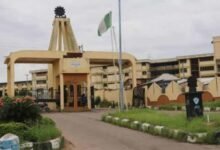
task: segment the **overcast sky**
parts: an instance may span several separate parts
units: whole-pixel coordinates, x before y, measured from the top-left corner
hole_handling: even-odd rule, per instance
[[[122,6],[123,51],[133,54],[137,59],[149,58],[154,59],[163,58],[167,58],[184,55],[207,53],[212,53],[213,49],[211,43],[212,37],[220,34],[220,0],[122,0]],[[118,0],[0,0],[0,52],[0,81],[6,81],[6,67],[3,63],[5,56],[14,51],[26,49],[36,49],[47,50],[49,43],[52,27],[52,22],[54,18],[54,8],[60,5],[65,7],[67,17],[71,18],[71,23],[79,45],[84,44],[84,50],[104,50],[111,51],[110,33],[108,32],[101,37],[97,37],[97,28],[104,15],[111,10],[113,13],[113,24],[118,31],[118,12],[117,8]],[[32,69],[43,68],[38,65],[16,65],[16,80],[26,80],[26,75]]]

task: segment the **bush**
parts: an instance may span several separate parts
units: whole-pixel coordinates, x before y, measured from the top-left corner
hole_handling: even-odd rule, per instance
[[[16,135],[20,137],[21,139],[22,140],[24,136],[25,130],[26,132],[29,128],[28,126],[23,123],[20,123],[10,122],[8,123],[1,123],[0,126],[0,137],[8,133],[11,133]]]
[[[98,95],[95,99],[95,103],[94,101],[95,105],[99,105],[101,101],[101,97],[99,96]]]
[[[23,123],[9,122],[7,123],[1,123],[0,126],[0,136],[2,136],[8,133],[12,133],[18,135],[22,135],[24,131],[28,130],[29,127]]]
[[[43,125],[50,125],[55,126],[55,122],[51,119],[47,117],[43,117],[40,121],[40,124]]]
[[[5,121],[10,121],[21,122],[25,123],[27,121],[32,121],[34,122],[40,119],[41,117],[40,113],[40,109],[38,105],[36,105],[31,97],[16,98],[12,98],[6,97],[7,98],[3,98],[0,103],[1,103],[0,108],[0,120]]]
[[[100,102],[100,107],[104,108],[111,107],[112,106],[112,102],[106,101],[108,100],[104,100]]]
[[[181,107],[184,105],[178,104],[169,104],[160,106],[159,105],[159,109],[162,110],[181,110]]]
[[[61,132],[54,126],[50,125],[36,125],[31,128],[24,134],[25,140],[34,142],[38,142],[47,141],[51,139],[57,138],[57,137],[61,136]]]
[[[205,102],[204,105],[204,107],[210,107],[211,109],[215,109],[216,107],[220,107],[220,100],[216,100],[216,101],[209,102]]]

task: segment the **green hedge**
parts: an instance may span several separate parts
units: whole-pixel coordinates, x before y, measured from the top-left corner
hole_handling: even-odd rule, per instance
[[[19,136],[19,137],[21,141],[40,142],[45,141],[56,138],[60,136],[61,136],[61,132],[55,127],[55,125],[54,121],[49,118],[42,118],[40,121],[34,124],[29,124],[27,125],[23,123],[14,122],[0,123],[0,137],[8,133],[11,133],[16,135]]]
[[[50,125],[36,125],[38,126],[34,126],[31,128],[24,134],[25,140],[35,142],[40,142],[47,141],[51,139],[57,138],[57,137],[61,136],[61,132],[55,127]]]
[[[9,133],[11,133],[19,136],[21,139],[22,141],[24,138],[24,134],[29,128],[28,126],[23,123],[10,122],[8,123],[1,123],[0,126],[0,137],[1,137],[6,134]]]

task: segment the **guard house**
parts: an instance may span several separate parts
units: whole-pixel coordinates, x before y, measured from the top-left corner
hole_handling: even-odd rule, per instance
[[[82,111],[81,105],[79,102],[80,100],[87,99],[86,104],[86,109],[91,109],[91,85],[90,68],[93,66],[112,65],[113,59],[117,60],[119,58],[118,53],[106,52],[89,51],[85,51],[81,52],[78,45],[71,26],[69,18],[66,18],[65,14],[56,13],[55,18],[53,22],[53,28],[49,46],[48,50],[19,50],[19,51],[10,53],[5,60],[5,64],[7,64],[7,79],[8,85],[7,87],[9,96],[13,97],[15,92],[14,82],[15,72],[15,63],[25,63],[48,64],[48,89],[57,92],[52,92],[52,94],[59,98],[60,105],[60,109],[63,110],[67,109],[71,111]],[[122,57],[123,67],[132,67],[132,84],[134,88],[136,85],[136,61],[134,56],[123,52]]]

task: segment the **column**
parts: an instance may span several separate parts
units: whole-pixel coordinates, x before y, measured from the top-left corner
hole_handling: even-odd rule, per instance
[[[15,93],[14,95],[14,88],[15,90],[14,85],[14,61],[11,60],[8,66],[8,78],[7,79],[8,83],[7,81],[8,87],[8,94],[7,92],[8,96],[13,97],[14,97]]]
[[[60,82],[60,108],[62,112],[64,109],[64,80],[63,82],[64,77],[63,79],[63,75],[64,74],[60,73],[60,78],[59,76]]]
[[[131,61],[133,62],[131,62],[132,66],[132,84],[133,88],[137,86],[137,84],[136,81],[137,83],[136,79],[137,81],[136,74],[136,62]]]
[[[91,109],[91,90],[90,89],[91,87],[90,74],[89,72],[87,75],[87,101],[88,109]]]

